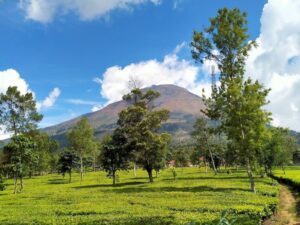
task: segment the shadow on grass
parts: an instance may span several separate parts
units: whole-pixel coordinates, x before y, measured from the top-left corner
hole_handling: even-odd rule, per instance
[[[56,179],[50,179],[48,180],[48,184],[68,184],[68,182],[69,184],[68,179],[58,178]]]
[[[147,180],[150,178],[146,177],[134,177],[129,179],[133,180]]]
[[[215,175],[216,176],[200,177],[177,177],[176,180],[247,180],[250,178],[246,177],[242,177],[234,176],[227,177]],[[164,178],[166,179],[162,179],[162,181],[169,181],[174,179],[172,178]]]
[[[102,187],[120,187],[134,185],[144,184],[148,182],[126,182],[124,183],[118,183],[114,185],[110,184],[101,184],[87,185],[77,186],[73,188],[77,189],[93,188]]]
[[[122,193],[129,193],[148,192],[195,192],[193,193],[200,192],[224,192],[229,193],[235,191],[242,191],[249,192],[251,191],[246,188],[215,188],[207,186],[197,186],[193,187],[131,187],[119,189],[114,189],[106,190],[107,192]]]

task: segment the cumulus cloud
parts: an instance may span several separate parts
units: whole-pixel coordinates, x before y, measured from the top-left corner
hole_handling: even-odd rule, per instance
[[[91,110],[93,112],[101,110],[103,107],[103,105],[94,105]]]
[[[26,17],[28,19],[44,23],[48,23],[52,21],[56,15],[63,15],[72,12],[76,14],[83,20],[90,20],[101,17],[105,16],[115,9],[131,9],[135,6],[141,4],[150,2],[156,5],[160,4],[161,0],[19,0],[19,5],[21,9],[25,11]]]
[[[0,71],[0,93],[5,93],[7,90],[9,86],[17,86],[19,91],[23,94],[30,92],[29,87],[29,86],[27,83],[20,75],[16,70],[12,69],[6,69],[8,70]]]
[[[46,97],[43,101],[37,102],[37,106],[38,110],[42,110],[52,107],[55,103],[58,97],[60,96],[61,92],[59,88],[54,88],[50,93],[48,97]]]
[[[21,94],[25,94],[29,92],[31,92],[35,99],[35,92],[31,91],[28,84],[21,76],[16,70],[12,69],[6,69],[8,70],[0,71],[0,93],[5,93],[10,86],[16,86],[20,92]],[[60,90],[58,88],[54,88],[54,89],[49,95],[46,99],[40,102],[37,102],[37,106],[38,110],[40,110],[48,108],[54,105],[55,102],[57,98],[60,94]],[[10,133],[6,133],[4,132],[5,128],[4,127],[0,127],[0,140],[6,139],[10,137],[11,135]]]
[[[288,127],[294,130],[300,131],[300,113],[298,109],[300,108],[300,20],[300,1],[296,0],[286,0],[283,2],[280,0],[269,0],[264,7],[261,19],[261,29],[260,34],[257,40],[259,47],[251,51],[247,64],[247,74],[265,84],[265,86],[272,89],[269,96],[271,102],[267,108],[273,113],[274,118],[273,125]]]
[[[101,95],[110,103],[121,100],[123,95],[129,92],[128,82],[132,79],[138,80],[141,84],[141,88],[153,85],[166,84],[174,84],[185,88],[196,94],[201,95],[203,87],[208,94],[210,91],[210,81],[206,79],[199,79],[199,75],[200,69],[190,61],[178,58],[177,54],[183,46],[183,44],[179,44],[171,54],[166,55],[162,61],[159,61],[155,59],[133,63],[124,67],[117,66],[113,66],[109,68],[104,72],[102,81],[99,77],[93,80],[100,85]]]

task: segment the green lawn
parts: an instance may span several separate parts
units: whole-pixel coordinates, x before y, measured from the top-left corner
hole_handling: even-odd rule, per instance
[[[256,178],[258,194],[250,193],[248,179],[245,172],[237,172],[230,175],[226,173],[215,176],[211,173],[205,173],[196,168],[185,168],[182,173],[180,168],[177,172],[177,180],[173,182],[171,170],[163,170],[153,184],[148,183],[146,174],[143,170],[138,170],[138,176],[134,179],[132,171],[119,173],[120,179],[116,186],[112,187],[110,179],[106,177],[104,172],[92,172],[85,174],[84,181],[80,186],[78,174],[74,174],[74,182],[70,184],[59,175],[50,175],[26,179],[24,192],[16,195],[12,194],[13,190],[12,181],[8,181],[7,189],[0,193],[0,224],[96,224],[134,224],[139,225],[160,224],[186,224],[190,221],[199,222],[194,224],[207,224],[217,219],[224,209],[230,209],[237,214],[241,222],[238,224],[258,224],[257,218],[272,212],[269,210],[276,205],[278,200],[276,196],[280,187],[271,185],[272,181],[268,178]]]

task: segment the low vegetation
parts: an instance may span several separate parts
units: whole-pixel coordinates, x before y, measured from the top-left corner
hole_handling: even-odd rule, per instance
[[[279,169],[279,168],[274,170],[273,175],[275,178],[289,185],[295,189],[300,190],[300,167],[298,166],[290,166],[288,167],[283,169]]]
[[[257,178],[257,195],[248,189],[248,179],[244,171],[238,171],[231,174],[221,173],[215,176],[212,170],[206,174],[204,169],[192,168],[184,168],[183,172],[178,168],[176,181],[174,181],[171,169],[163,170],[153,184],[149,183],[147,173],[139,169],[135,178],[133,171],[121,172],[116,186],[111,185],[111,180],[107,178],[105,172],[90,172],[86,174],[84,184],[80,186],[80,177],[77,172],[73,177],[73,181],[69,184],[68,177],[64,178],[60,175],[48,175],[26,179],[26,187],[21,195],[11,195],[13,187],[11,179],[6,190],[0,194],[1,207],[0,224],[7,224],[137,224],[208,224],[218,221],[222,212],[227,209],[228,218],[236,218],[244,224],[250,224],[257,225],[261,219],[272,214],[278,201],[277,194],[280,186],[272,185],[271,178]]]

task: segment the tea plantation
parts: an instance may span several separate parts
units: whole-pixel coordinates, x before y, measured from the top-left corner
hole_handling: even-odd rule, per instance
[[[216,224],[221,214],[225,209],[229,209],[229,217],[238,218],[237,224],[260,224],[261,219],[270,215],[277,205],[278,199],[277,194],[279,189],[279,185],[272,185],[271,178],[256,178],[258,192],[255,194],[249,191],[249,181],[245,171],[237,171],[230,174],[222,173],[215,176],[212,172],[207,173],[197,168],[184,168],[182,172],[178,168],[176,181],[173,180],[171,171],[167,169],[161,172],[152,184],[148,183],[147,174],[140,169],[135,178],[132,171],[119,173],[118,183],[113,187],[111,183],[111,179],[107,178],[104,172],[90,172],[85,174],[83,183],[80,185],[78,173],[73,175],[73,182],[69,184],[68,179],[56,174],[25,179],[25,188],[23,193],[14,195],[12,181],[7,181],[7,189],[0,193],[0,224],[95,224],[142,224],[146,225],[157,224]]]
[[[296,183],[300,186],[300,167],[294,166],[289,166],[291,167],[287,167],[284,171],[281,169],[279,169],[279,168],[274,171],[274,175],[277,177],[281,178],[288,179]]]

